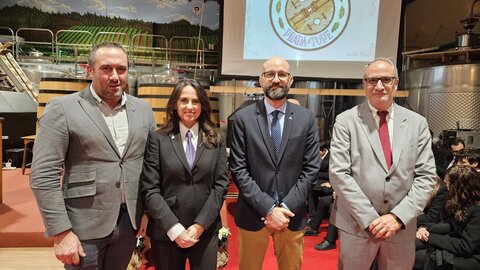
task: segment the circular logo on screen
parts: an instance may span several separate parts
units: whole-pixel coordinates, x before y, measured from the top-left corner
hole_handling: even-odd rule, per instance
[[[279,38],[288,45],[294,48],[307,51],[319,49],[328,46],[342,34],[348,22],[350,14],[350,0],[270,0],[270,18],[273,29]]]

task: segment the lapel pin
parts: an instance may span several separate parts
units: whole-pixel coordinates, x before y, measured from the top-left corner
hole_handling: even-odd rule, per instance
[[[293,117],[291,116],[289,116],[289,120],[293,120]]]
[[[174,140],[175,138],[175,136],[173,135],[171,135],[171,139]]]
[[[402,122],[400,126],[402,128],[406,126],[405,122]]]

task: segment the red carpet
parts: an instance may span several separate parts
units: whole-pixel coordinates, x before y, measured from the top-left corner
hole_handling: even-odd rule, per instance
[[[325,251],[318,251],[314,249],[314,246],[322,241],[326,235],[327,223],[322,223],[319,233],[319,236],[315,237],[307,236],[309,237],[304,237],[304,245],[305,245],[302,269],[307,270],[317,269],[322,270],[330,270],[337,269],[338,249],[338,240],[337,243],[337,249]],[[227,266],[222,269],[229,270],[238,270],[238,239],[237,235],[238,235],[236,226],[231,226],[235,223],[233,218],[236,208],[236,199],[231,198],[227,198],[228,222],[232,234],[229,238],[229,250],[228,248],[229,260]],[[274,270],[278,269],[275,255],[274,254],[273,243],[272,240],[266,253],[263,270]]]
[[[44,228],[43,222],[35,200],[29,186],[28,175],[22,175],[20,168],[12,171],[3,171],[3,202],[0,206],[0,247],[49,247],[53,246],[53,241],[43,236]],[[25,171],[28,173],[29,169]]]
[[[0,205],[0,247],[49,247],[53,246],[52,241],[43,237],[44,228],[42,220],[28,183],[28,175],[21,175],[21,169],[16,169],[15,171],[3,171],[3,204]],[[313,269],[328,270],[337,268],[338,249],[320,252],[313,249],[314,245],[322,241],[325,236],[327,223],[323,223],[321,227],[319,236],[315,237],[305,237],[305,248],[302,269],[307,270]],[[235,198],[227,198],[228,222],[232,234],[229,238],[229,261],[224,270],[234,270],[238,269],[238,246],[237,229],[234,223],[233,218],[236,208]],[[263,270],[269,270],[278,269],[271,242],[265,258]],[[26,172],[28,174],[28,168]]]

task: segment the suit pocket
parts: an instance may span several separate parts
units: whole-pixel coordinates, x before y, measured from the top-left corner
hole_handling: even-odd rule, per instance
[[[69,175],[65,178],[66,187],[64,194],[64,199],[77,198],[95,195],[97,190],[95,180],[96,176],[96,172],[77,173],[73,173]]]
[[[287,140],[290,142],[301,141],[305,141],[306,138],[305,135],[302,135],[298,136],[292,137]]]
[[[176,202],[176,196],[171,196],[173,197],[166,198],[165,201],[167,205],[171,208],[173,207],[171,206],[174,206]]]

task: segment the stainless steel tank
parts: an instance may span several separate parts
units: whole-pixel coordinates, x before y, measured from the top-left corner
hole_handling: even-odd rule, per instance
[[[336,115],[360,103],[364,100],[364,97],[348,96],[310,95],[291,95],[291,97],[300,101],[301,105],[311,110],[316,116],[319,139],[321,142],[331,138],[331,132],[335,119]],[[292,83],[292,88],[323,89],[342,89],[361,88],[361,84],[358,85],[351,82],[347,84],[347,83],[332,81],[300,81]]]
[[[405,89],[409,91],[408,104],[413,110],[426,117],[430,127],[436,136],[446,129],[454,129],[458,128],[475,130],[480,129],[480,64],[460,64],[456,65],[448,65],[413,69],[406,71],[404,75]]]
[[[249,80],[224,80],[215,82],[215,86],[235,87],[235,93],[227,92],[221,93],[217,93],[219,104],[219,122],[221,127],[228,124],[228,117],[236,110],[246,101],[258,98],[258,95],[245,94],[248,90],[248,88],[254,88],[257,81]]]

